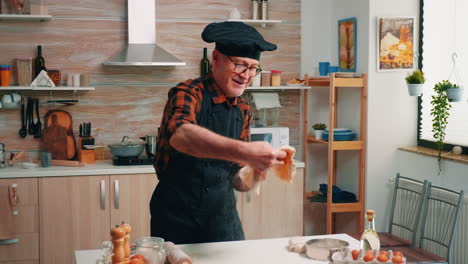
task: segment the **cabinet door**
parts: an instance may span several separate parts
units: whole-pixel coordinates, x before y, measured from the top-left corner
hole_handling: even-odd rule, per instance
[[[241,200],[240,212],[246,239],[274,238],[292,236],[302,236],[303,230],[303,169],[297,169],[297,174],[292,184],[286,184],[275,177],[269,178],[266,181],[262,182],[260,195],[256,195],[254,192],[248,193],[244,193],[240,196]]]
[[[0,179],[0,188],[4,189],[3,194],[7,194],[8,187],[16,183],[17,203],[18,214],[13,216],[13,224],[11,228],[13,229],[13,238],[19,239],[17,243],[7,244],[0,244],[0,262],[12,263],[12,261],[26,261],[24,262],[39,260],[39,247],[38,194],[38,186],[36,178],[24,178],[20,179]],[[9,208],[3,208],[3,206],[9,206],[8,197],[1,197],[2,200],[0,208],[0,212],[12,213]]]
[[[74,251],[82,249],[92,249],[99,248],[103,240],[110,240],[109,181],[109,176],[102,176],[60,177],[39,178],[40,227],[41,234],[40,239],[41,246],[40,255],[40,262],[49,264],[60,263],[74,263]]]
[[[154,174],[132,174],[130,175],[111,175],[110,179],[111,189],[111,225],[114,226],[121,223],[124,221],[130,224],[132,228],[130,243],[133,244],[137,240],[141,238],[150,236],[150,212],[149,205],[151,197],[157,183],[157,176]]]

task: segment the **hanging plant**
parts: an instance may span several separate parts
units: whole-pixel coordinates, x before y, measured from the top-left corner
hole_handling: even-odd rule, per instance
[[[410,96],[420,96],[422,93],[423,86],[425,82],[425,80],[424,73],[419,69],[408,74],[405,78],[408,87],[408,91]]]
[[[432,128],[433,136],[436,140],[436,142],[438,153],[438,173],[440,176],[441,170],[441,154],[444,144],[444,140],[446,135],[445,131],[448,123],[448,119],[450,115],[451,106],[448,99],[447,92],[446,92],[448,88],[452,88],[454,86],[448,80],[444,80],[434,85],[434,90],[436,94],[432,96],[431,104],[433,107],[430,114],[433,118]]]

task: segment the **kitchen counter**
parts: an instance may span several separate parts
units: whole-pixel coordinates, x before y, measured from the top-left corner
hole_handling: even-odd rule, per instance
[[[0,178],[17,178],[40,177],[70,176],[100,175],[121,174],[139,174],[156,173],[152,165],[117,166],[113,165],[111,160],[105,160],[103,161],[98,161],[94,164],[88,164],[84,167],[69,167],[61,166],[41,167],[29,169],[25,169],[17,166],[0,169]],[[295,161],[297,168],[304,168],[304,162],[299,161]]]
[[[288,251],[288,246],[289,238],[277,238],[273,239],[265,239],[225,242],[178,245],[192,260],[193,263],[200,264],[259,264],[263,263],[280,264],[286,263],[291,264],[324,264],[330,262],[309,259],[304,254],[300,254]],[[76,264],[84,264],[95,263],[97,258],[102,255],[101,250],[79,250],[75,252]],[[326,238],[334,238],[344,240],[350,243],[350,248],[354,249],[358,249],[360,244],[359,241],[346,234],[337,234],[333,235],[327,235],[306,237],[307,239]]]

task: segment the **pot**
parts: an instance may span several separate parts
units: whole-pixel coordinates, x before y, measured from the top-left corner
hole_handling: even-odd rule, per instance
[[[331,256],[336,252],[344,252],[349,245],[349,243],[343,240],[326,238],[324,239],[313,239],[306,242],[306,254],[309,258],[318,260],[327,261],[332,261]]]
[[[135,143],[128,141],[128,136],[124,136],[121,143],[113,144],[107,146],[111,149],[111,151],[113,156],[116,157],[131,158],[135,158],[139,156],[143,151],[146,145],[142,144]]]

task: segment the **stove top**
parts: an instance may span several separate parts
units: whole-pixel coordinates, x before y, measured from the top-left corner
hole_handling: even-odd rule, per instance
[[[113,165],[121,166],[134,165],[152,165],[153,159],[153,158],[144,157],[140,158],[140,157],[127,158],[117,157],[118,158],[113,158]]]

